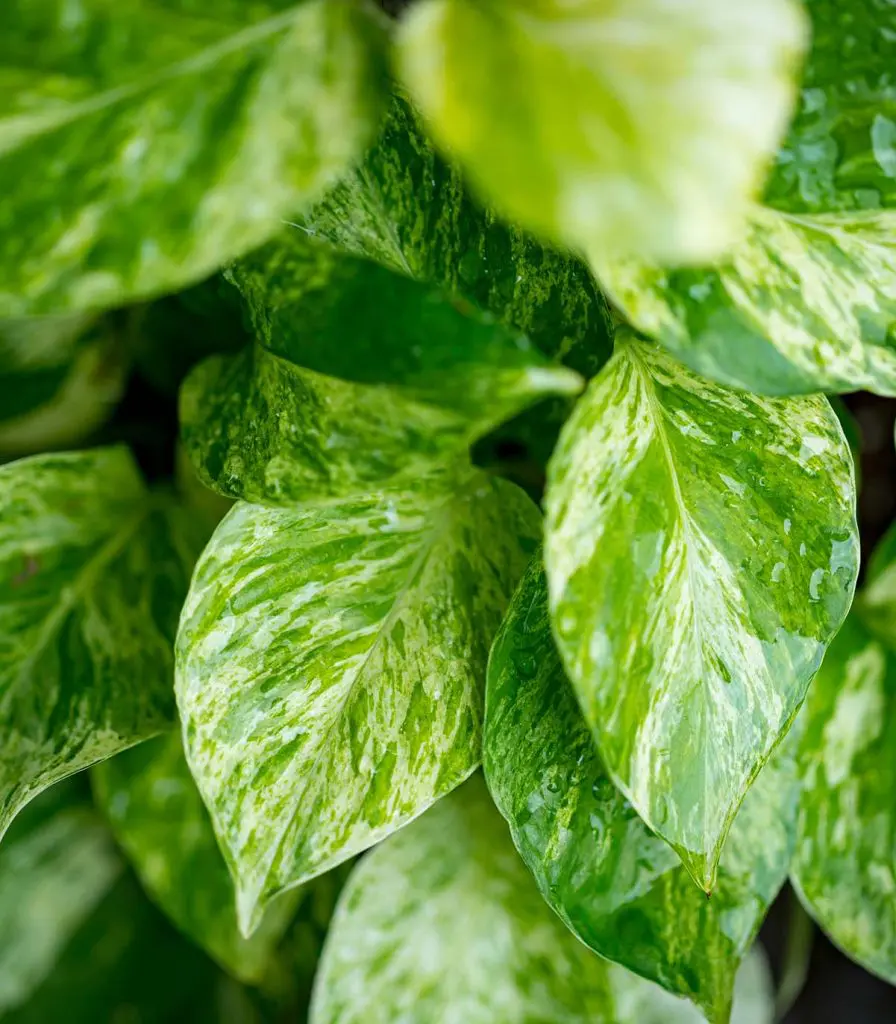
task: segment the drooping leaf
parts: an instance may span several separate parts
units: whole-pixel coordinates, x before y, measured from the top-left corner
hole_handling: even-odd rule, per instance
[[[485,666],[490,640],[541,530],[536,507],[514,486],[478,473],[456,484],[450,496],[418,489],[361,497],[313,509],[271,509],[239,503],[223,520],[199,562],[182,617],[177,646],[177,691],[188,758],[237,886],[238,917],[244,933],[252,930],[272,897],[348,859],[404,824],[465,779],[479,765]]]
[[[300,219],[305,231],[342,251],[377,261],[389,268],[467,299],[509,327],[526,334],[546,356],[555,357],[585,376],[595,375],[611,353],[612,327],[607,303],[583,263],[573,255],[551,248],[485,209],[469,196],[460,172],[435,152],[411,107],[401,95],[395,95],[378,140],[361,162]]]
[[[252,938],[242,938],[237,926],[234,888],[203,803],[185,761],[180,731],[174,730],[105,761],[93,770],[94,791],[115,835],[149,894],[180,928],[232,974],[247,982],[259,981],[269,971],[279,943],[295,911],[299,892],[272,903]]]
[[[798,5],[785,0],[760,0],[745,4],[714,4],[706,0],[617,2],[542,0],[425,0],[411,8],[399,40],[399,70],[438,142],[458,157],[483,193],[515,220],[548,237],[600,252],[630,252],[682,263],[715,257],[738,236],[749,199],[761,188],[763,174],[789,118],[804,33]]]
[[[129,453],[121,447],[66,454],[34,456],[0,467],[0,730],[0,835],[30,798],[61,779],[157,733],[170,723],[174,710],[172,641],[196,550],[191,524],[174,504],[148,492]]]
[[[894,882],[893,841],[896,813],[892,797],[896,774],[892,753],[896,742],[896,564],[893,551],[896,534],[892,531],[876,551],[865,590],[859,596],[844,628],[834,641],[808,694],[806,731],[800,752],[803,784],[798,842],[793,870],[795,886],[809,913],[847,955],[868,969],[896,985],[896,907],[893,900]]]
[[[362,1],[270,0],[255,3],[173,0],[161,6],[144,0],[114,11],[101,0],[87,0],[74,17],[61,0],[35,2],[4,4],[0,10],[0,51],[5,107],[0,124],[0,189],[4,239],[0,254],[0,315],[13,316],[106,306],[185,285],[263,241],[296,207],[317,197],[357,154],[375,129],[382,96],[382,44],[380,22]],[[21,54],[35,56],[26,68]]]
[[[896,82],[892,70],[895,53],[896,9],[886,0],[860,0],[843,8],[824,0],[805,0],[813,21],[813,45],[797,115],[768,188],[767,206],[754,208],[745,237],[721,263],[706,269],[670,271],[634,260],[619,261],[592,247],[590,260],[600,279],[629,319],[699,372],[723,382],[770,394],[795,394],[823,390],[843,392],[865,389],[888,395],[896,394],[896,185]]]
[[[722,388],[692,374],[658,348],[629,335],[617,340],[617,352],[577,406],[549,466],[545,553],[553,621],[561,655],[612,778],[651,829],[671,843],[697,881],[710,891],[725,835],[748,786],[794,718],[824,652],[850,606],[857,571],[858,553],[852,456],[835,415],[823,396],[774,401]]]
[[[773,899],[786,880],[795,839],[798,790],[793,746],[790,739],[763,771],[733,824],[710,901],[695,885],[670,845],[649,831],[608,776],[563,668],[551,632],[546,578],[538,557],[524,575],[493,647],[489,664],[484,735],[484,764],[487,781],[499,810],[507,818],[515,844],[546,900],[577,937],[596,952],[704,1008],[710,1020],[727,1023],[736,974]]]
[[[543,902],[512,846],[478,776],[371,853],[358,865],[343,892],[325,948],[312,1002],[311,1024],[431,1024],[512,1024],[698,1024],[703,1018],[694,1008],[619,967],[591,954],[569,933]],[[748,1009],[743,1024],[768,1024],[770,1018],[758,1008]],[[764,984],[753,963],[747,981],[756,990]]]
[[[107,831],[88,805],[55,790],[42,796],[21,816],[0,847],[0,971],[0,1016],[5,1021],[10,1011],[24,1002],[52,971],[58,955],[114,884],[122,868]]]
[[[341,498],[385,487],[401,487],[465,458],[471,442],[505,419],[547,394],[574,394],[581,385],[576,373],[549,362],[527,339],[473,309],[368,260],[344,256],[311,241],[301,231],[293,229],[232,271],[252,313],[260,343],[237,357],[208,359],[191,374],[182,390],[181,417],[184,442],[203,482],[230,496],[275,503]]]
[[[19,457],[45,450],[76,444],[89,436],[112,412],[124,389],[127,360],[112,325],[93,316],[79,315],[0,321],[0,459]]]

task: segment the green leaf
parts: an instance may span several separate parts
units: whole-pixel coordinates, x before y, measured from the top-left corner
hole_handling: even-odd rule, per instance
[[[859,0],[845,8],[824,0],[806,0],[813,22],[813,47],[802,90],[800,108],[768,188],[767,207],[753,208],[746,235],[720,263],[704,269],[670,271],[644,261],[618,259],[594,246],[589,249],[591,263],[605,288],[633,324],[656,339],[697,371],[725,383],[771,394],[866,390],[888,395],[896,394],[896,244],[896,90],[892,70],[896,9],[886,0]]]
[[[255,934],[247,940],[240,935],[236,919],[234,887],[214,835],[208,814],[186,764],[180,732],[172,731],[107,760],[93,770],[94,792],[118,840],[149,894],[180,928],[229,971],[246,982],[260,981],[270,968],[277,947],[295,911],[298,893],[272,904]]]
[[[830,405],[822,396],[774,401],[722,388],[692,374],[659,349],[630,335],[617,339],[617,352],[577,406],[549,466],[545,551],[552,615],[560,651],[611,777],[651,829],[670,842],[700,885],[711,891],[724,838],[749,785],[793,720],[827,646],[849,609],[859,562],[852,455]]]
[[[808,723],[801,750],[803,785],[798,843],[793,869],[794,884],[809,913],[844,952],[867,969],[896,985],[896,908],[893,901],[893,835],[896,819],[892,795],[896,780],[893,752],[896,741],[896,631],[896,561],[893,557],[894,535],[892,531],[875,553],[866,590],[860,594],[844,628],[835,639],[810,690],[807,705]]]
[[[310,234],[344,252],[372,259],[391,269],[421,281],[430,282],[477,305],[505,325],[526,334],[548,357],[557,357],[584,376],[593,376],[608,359],[612,346],[612,327],[607,303],[580,259],[540,242],[476,203],[469,195],[459,170],[436,154],[411,107],[401,95],[395,95],[378,140],[358,166],[300,219],[303,227]]]
[[[122,870],[106,829],[89,808],[54,789],[35,802],[19,819],[0,847],[0,918],[4,923],[0,935],[0,1015],[5,1020],[8,1012],[25,1001],[52,971],[57,956],[111,888]]]
[[[251,3],[172,0],[162,6],[142,0],[115,12],[102,0],[86,0],[75,19],[62,0],[44,0],[36,4],[4,4],[0,12],[0,57],[5,93],[5,115],[0,121],[0,181],[4,226],[0,263],[0,316],[12,316],[107,306],[185,285],[262,242],[297,207],[317,197],[360,151],[375,128],[383,92],[382,28],[373,11],[362,0]],[[39,58],[26,69],[20,54],[35,53]]]
[[[575,394],[582,383],[576,373],[547,361],[528,340],[471,307],[367,260],[347,257],[309,241],[304,233],[293,229],[232,271],[253,315],[260,344],[233,359],[208,359],[191,374],[181,392],[182,437],[202,480],[223,494],[276,504],[340,498],[381,488],[406,486],[465,457],[472,441],[526,406],[549,394]]]
[[[114,326],[93,316],[79,315],[0,321],[0,459],[11,458],[75,444],[90,436],[111,414],[124,390],[127,362]]]
[[[896,208],[896,80],[893,75],[893,34],[896,29],[896,11],[888,0],[851,0],[848,6],[832,0],[802,0],[812,20],[812,47],[804,74],[796,114],[777,156],[777,163],[767,188],[766,201],[775,208],[810,214],[842,210]]]
[[[896,314],[896,210],[861,211],[800,216],[757,206],[751,215],[746,236],[720,264],[708,269],[671,270],[632,260],[607,260],[597,255],[591,260],[600,281],[628,319],[698,372],[726,384],[772,395],[801,394],[822,390],[846,392],[864,389],[887,395],[896,395],[896,346],[892,335]]]
[[[27,801],[52,784],[164,729],[173,716],[172,643],[196,548],[191,525],[172,503],[149,494],[129,453],[121,447],[23,459],[0,468],[0,727],[0,836]]]
[[[132,1021],[142,1024],[161,1024],[187,1020],[201,1024],[223,1024],[228,1019],[213,1013],[214,988],[219,976],[210,961],[195,947],[177,935],[144,896],[135,881],[127,874],[112,888],[61,949],[52,969],[28,1000],[3,1016],[3,1024],[46,1024],[62,1020],[69,1024],[91,1024]],[[244,1019],[227,1024],[249,1024]]]
[[[350,858],[413,818],[465,779],[479,765],[485,668],[489,643],[541,530],[536,507],[514,486],[476,472],[445,497],[424,488],[360,497],[318,508],[273,509],[239,503],[223,520],[199,562],[182,617],[177,646],[177,695],[184,726],[187,757],[236,883],[239,923],[245,934],[256,928],[261,911],[274,896]]]
[[[517,856],[478,776],[368,855],[355,870],[341,898],[324,951],[311,1008],[311,1024],[422,1024],[437,1021],[447,1024],[671,1024],[700,1024],[702,1017],[694,1008],[586,950],[547,908]],[[758,962],[744,978],[753,997],[765,1001],[765,1009],[745,1006],[741,1024],[769,1024],[767,985]]]
[[[786,127],[804,35],[799,6],[786,0],[757,0],[745,6],[690,0],[672,5],[656,0],[627,3],[580,0],[573,4],[552,0],[424,0],[410,9],[399,38],[398,68],[438,142],[462,162],[476,185],[506,214],[547,237],[601,252],[634,252],[668,261],[686,262],[714,258],[738,236],[750,197],[761,187],[764,169]]]
[[[528,568],[495,641],[489,663],[484,740],[484,766],[488,783],[498,808],[509,823],[513,840],[545,899],[580,940],[596,952],[704,1008],[710,1019],[727,1023],[737,971],[772,901],[785,881],[795,840],[798,788],[792,742],[788,741],[761,774],[732,826],[711,900],[696,888],[673,849],[648,829],[608,776],[562,666],[551,632],[546,579],[539,557]]]

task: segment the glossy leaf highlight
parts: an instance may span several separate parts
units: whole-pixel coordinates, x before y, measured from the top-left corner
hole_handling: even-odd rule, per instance
[[[424,488],[357,498],[315,509],[271,509],[240,503],[225,517],[199,562],[183,614],[177,644],[177,695],[184,726],[187,757],[237,885],[239,926],[247,933],[256,928],[261,911],[274,896],[350,858],[412,819],[466,778],[479,765],[485,668],[489,642],[541,531],[537,508],[515,487],[477,472],[445,498]]]
[[[108,306],[188,284],[266,239],[286,215],[318,196],[362,149],[375,130],[383,89],[382,29],[374,12],[359,0],[253,3],[174,0],[163,5],[141,0],[114,11],[102,0],[86,0],[75,19],[62,0],[9,4],[0,9],[0,66],[4,81],[4,115],[0,121],[0,193],[4,229],[0,258],[0,316],[15,316]],[[20,57],[24,51],[39,57],[26,68]]]
[[[174,922],[226,969],[246,982],[260,981],[271,966],[277,946],[294,915],[298,893],[273,903],[253,937],[244,939],[237,927],[234,887],[219,848],[208,815],[185,761],[180,733],[176,729],[107,760],[93,770],[94,791],[114,833],[149,894]]]
[[[658,348],[629,335],[617,341],[616,353],[575,409],[549,467],[545,553],[553,622],[561,655],[612,778],[650,828],[670,842],[700,885],[711,891],[724,838],[749,785],[793,720],[826,648],[849,609],[859,563],[852,456],[830,404],[822,397],[773,401],[723,388],[692,374]]]
[[[695,885],[672,848],[648,829],[608,776],[560,660],[551,631],[546,578],[538,557],[523,576],[492,649],[489,665],[484,736],[484,769],[495,803],[509,823],[513,841],[546,900],[575,935],[596,952],[702,1007],[712,1021],[728,1022],[736,974],[771,903],[786,879],[795,840],[799,790],[792,742],[789,738],[760,775],[733,824],[710,901]]]
[[[0,467],[0,725],[4,738],[0,751],[0,836],[21,807],[48,786],[166,728],[174,714],[172,643],[197,545],[190,522],[168,499],[149,494],[129,453],[121,447],[75,453],[35,456]]]
[[[666,261],[689,262],[714,258],[738,237],[749,200],[761,189],[763,175],[787,124],[805,37],[799,6],[786,0],[755,0],[747,5],[684,0],[673,5],[654,0],[620,2],[541,0],[424,0],[408,12],[399,39],[399,70],[438,142],[460,160],[479,189],[509,216],[537,232],[577,247],[615,253],[637,253]]]

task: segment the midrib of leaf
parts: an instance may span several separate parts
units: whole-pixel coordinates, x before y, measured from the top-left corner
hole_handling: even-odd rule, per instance
[[[222,58],[258,42],[288,26],[297,16],[299,5],[239,31],[185,59],[161,69],[144,78],[112,89],[108,89],[84,100],[59,107],[43,115],[20,116],[0,121],[0,157],[32,137],[60,127],[142,94],[179,77],[198,73],[213,65]]]
[[[795,214],[769,208],[775,214],[785,220],[816,234],[826,235],[839,245],[843,247],[860,243],[863,247],[874,250],[888,257],[893,256],[893,248],[871,238],[851,234],[835,224],[828,223],[819,218],[804,214]],[[885,209],[870,211],[876,214],[886,214],[892,212]],[[896,216],[893,216],[893,225],[896,230]],[[839,212],[834,212],[831,216],[837,216]],[[859,213],[867,211],[855,211]]]
[[[632,338],[625,346],[625,351],[641,381],[656,436],[660,440],[681,522],[685,546],[685,560],[687,588],[694,612],[693,617],[695,641],[699,655],[699,670],[702,678],[706,667],[705,663],[699,593],[695,578],[692,556],[694,533],[699,532],[709,544],[709,540],[693,522],[682,493],[675,460],[665,429],[665,414],[657,400],[651,372],[637,348],[638,342]],[[708,766],[709,759],[707,746],[701,743],[703,765],[704,807],[709,806]],[[714,869],[710,880],[698,878],[693,874],[690,865],[686,864],[689,873],[700,887],[710,895],[715,874]],[[706,824],[704,819],[703,830],[705,836]]]
[[[289,815],[271,847],[271,853],[265,860],[264,871],[259,884],[252,895],[253,908],[261,891],[270,878],[271,867],[281,852],[287,834],[295,822],[307,794],[318,777],[335,727],[356,691],[374,653],[395,622],[404,601],[422,574],[429,556],[446,531],[452,519],[451,506],[457,501],[457,497],[448,497],[439,508],[434,518],[437,523],[428,539],[422,542],[421,548],[409,570],[407,578],[398,592],[370,648],[365,655],[337,708],[326,727],[312,765],[306,774],[306,781],[295,802],[294,809]],[[300,885],[315,875],[307,874],[290,884],[290,889]],[[309,820],[299,842],[304,843],[312,824]],[[406,824],[428,808],[424,807],[400,824]]]
[[[12,698],[26,681],[34,664],[45,651],[59,628],[81,599],[92,587],[101,571],[121,552],[127,542],[137,530],[153,508],[148,500],[138,514],[127,520],[119,533],[112,536],[85,565],[75,578],[72,584],[61,591],[59,600],[43,621],[37,637],[19,671],[0,701],[0,710],[6,711]]]

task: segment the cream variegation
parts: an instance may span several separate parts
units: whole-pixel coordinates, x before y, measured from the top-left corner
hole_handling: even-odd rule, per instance
[[[808,695],[807,710],[808,728],[800,749],[803,785],[798,842],[793,868],[794,883],[804,904],[817,923],[848,956],[892,984],[896,984],[896,908],[893,897],[895,888],[896,810],[893,799],[896,775],[892,753],[896,742],[896,531],[891,530],[874,554],[866,582],[841,633],[836,638]]]
[[[0,732],[0,836],[26,802],[55,782],[165,729],[174,715],[172,646],[180,607],[201,537],[185,514],[170,498],[149,493],[129,452],[123,448],[101,448],[82,452],[35,456],[0,467]]]
[[[672,848],[648,829],[608,776],[572,688],[566,679],[551,631],[546,580],[540,557],[534,559],[516,592],[493,645],[489,661],[483,755],[485,775],[496,805],[508,822],[514,843],[547,902],[577,937],[596,952],[702,1008],[710,1020],[728,1024],[737,972],[767,911],[786,879],[795,841],[799,794],[793,729],[746,798],[731,829],[710,901],[695,885]]]
[[[177,697],[183,721],[187,757],[236,883],[239,924],[251,933],[270,899],[360,852],[416,816],[466,778],[479,765],[485,668],[489,642],[541,530],[538,510],[520,490],[477,471],[457,482],[449,494],[426,488],[363,496],[315,508],[271,509],[240,503],[225,517],[200,560],[182,616],[177,645]]]
[[[540,1024],[700,1024],[703,1016],[692,1006],[585,949],[546,906],[517,855],[478,775],[422,817],[376,849],[356,868],[340,900],[316,980],[310,1019],[312,1024]],[[736,1011],[738,1024],[771,1024],[768,976],[760,959],[752,959],[743,979],[744,996]]]
[[[589,249],[590,263],[605,287],[635,326],[657,339],[697,371],[725,383],[769,394],[802,394],[821,390],[843,392],[865,389],[884,395],[896,394],[896,183],[896,84],[892,75],[896,10],[890,0],[852,0],[847,6],[826,0],[806,0],[812,23],[812,46],[795,117],[766,189],[765,206],[753,207],[744,237],[716,264],[696,270],[666,269],[642,259],[621,260],[595,245]]]
[[[92,770],[94,794],[116,837],[148,893],[177,925],[230,973],[248,983],[261,981],[272,968],[277,947],[293,917],[302,894],[297,890],[272,904],[252,938],[243,938],[237,926],[234,889],[205,808],[185,761],[180,731],[174,729],[103,762]]]
[[[630,321],[700,373],[727,384],[773,395],[810,393],[821,390],[843,392],[865,389],[888,395],[896,394],[896,340],[892,331],[896,316],[896,209],[810,214],[794,214],[756,207],[750,219],[748,232],[719,265],[707,270],[672,270],[634,260],[608,260],[595,252],[591,262],[602,284]]]
[[[615,356],[591,385],[566,426],[549,468],[545,553],[554,628],[563,659],[611,776],[650,827],[673,845],[699,884],[711,891],[724,838],[749,785],[795,716],[824,652],[850,606],[858,565],[854,472],[850,451],[831,407],[823,397],[770,400],[720,387],[689,372],[661,349],[629,335],[619,338]]]
[[[399,70],[437,141],[460,161],[482,193],[513,219],[544,235],[578,247],[613,253],[631,252],[670,261],[690,262],[715,258],[739,236],[749,199],[755,196],[790,114],[805,28],[798,4],[785,0],[753,0],[748,4],[716,3],[711,0],[573,0],[424,0],[409,11],[399,37]]]
[[[319,197],[373,136],[384,97],[384,38],[378,14],[366,0],[254,0],[168,0],[163,4],[136,1],[115,9],[103,0],[83,0],[75,7],[44,2],[0,5],[0,74],[4,82],[0,129],[0,316],[19,316],[112,306],[185,286],[263,242],[300,206]],[[22,52],[33,52],[41,58],[23,66]]]

